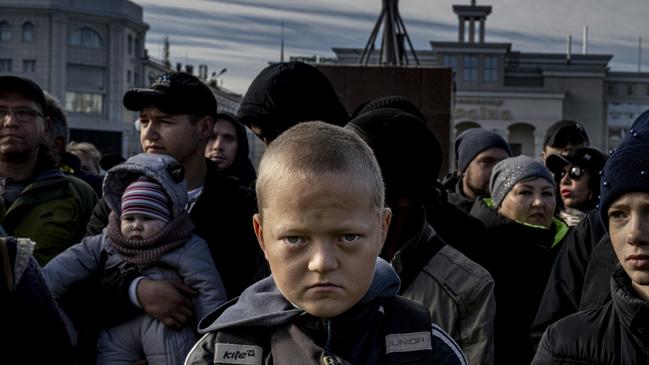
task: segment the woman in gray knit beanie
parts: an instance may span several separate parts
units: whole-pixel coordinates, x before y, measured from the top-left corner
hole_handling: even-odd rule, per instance
[[[500,161],[493,169],[490,180],[490,188],[491,198],[476,199],[470,213],[484,224],[486,230],[481,245],[489,253],[476,262],[489,270],[495,280],[497,310],[495,325],[495,336],[498,340],[495,347],[495,364],[529,364],[534,354],[534,349],[529,334],[555,258],[568,229],[567,225],[554,217],[556,203],[553,177],[543,164],[526,156],[519,156]]]
[[[548,228],[552,222],[556,204],[554,188],[554,179],[545,166],[539,162],[527,156],[522,155],[500,161],[493,169],[490,180],[490,191],[494,206],[500,214],[510,219],[524,223],[542,226]]]

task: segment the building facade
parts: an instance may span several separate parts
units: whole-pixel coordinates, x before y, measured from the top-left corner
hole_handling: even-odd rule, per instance
[[[169,61],[158,60],[149,56],[145,47],[146,33],[149,27],[143,20],[143,8],[129,0],[0,0],[0,74],[14,74],[32,79],[61,102],[67,112],[71,140],[93,142],[102,153],[115,152],[125,156],[130,156],[141,152],[137,120],[139,113],[126,110],[122,103],[123,96],[128,89],[136,87],[148,87],[161,74],[172,70]],[[217,100],[220,110],[236,113],[242,96],[212,84],[211,88]],[[207,82],[207,66],[201,66],[204,75],[197,75]],[[182,71],[193,73],[193,67],[186,65]]]
[[[490,6],[476,5],[473,0],[470,5],[454,5],[453,10],[458,17],[458,40],[453,42],[431,41],[431,50],[418,51],[421,67],[448,67],[454,70],[453,120],[454,130],[450,136],[451,140],[465,129],[475,127],[491,128],[508,140],[516,154],[524,154],[538,158],[541,154],[545,132],[550,125],[561,119],[573,119],[583,124],[589,135],[592,145],[604,150],[615,146],[637,116],[649,108],[649,73],[613,72],[609,70],[609,63],[613,56],[602,54],[573,54],[570,50],[562,54],[521,52],[512,50],[511,43],[494,43],[485,41],[486,19],[492,10]],[[333,48],[337,63],[357,64],[362,49]]]
[[[133,116],[122,107],[122,96],[128,88],[141,85],[144,79],[145,35],[149,26],[143,22],[141,7],[128,0],[99,1],[95,0],[0,0],[0,73],[18,75],[32,79],[60,101],[68,115],[71,140],[82,140],[94,143],[104,152],[127,153],[127,140]]]

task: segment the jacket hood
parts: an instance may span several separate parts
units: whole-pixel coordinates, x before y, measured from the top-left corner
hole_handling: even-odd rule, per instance
[[[199,333],[206,333],[232,327],[249,326],[269,327],[283,324],[306,312],[289,302],[279,291],[271,275],[246,289],[239,298],[227,303],[201,320],[198,327]],[[374,276],[368,292],[358,303],[365,303],[380,298],[388,298],[396,296],[400,287],[400,280],[393,268],[383,259],[377,258]]]
[[[116,213],[118,217],[121,215],[121,198],[126,187],[133,181],[142,176],[150,178],[160,184],[170,198],[172,203],[172,216],[175,218],[184,210],[187,202],[187,196],[186,183],[184,179],[184,170],[181,163],[171,157],[166,155],[142,153],[134,156],[122,163],[115,166],[108,171],[103,183],[103,191],[104,197],[111,210]]]
[[[275,129],[283,131],[301,122],[318,120],[341,126],[345,125],[349,119],[348,112],[341,102],[328,78],[314,66],[299,62],[284,62],[271,65],[262,70],[251,84],[243,99],[237,115],[238,119],[245,125],[250,126],[251,121],[259,125],[269,126],[273,125]]]

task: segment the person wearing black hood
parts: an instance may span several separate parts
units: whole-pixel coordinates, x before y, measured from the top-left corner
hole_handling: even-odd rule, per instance
[[[434,135],[435,142],[425,142],[431,143],[430,148],[426,156],[412,155],[409,161],[400,161],[396,163],[415,164],[406,169],[413,173],[417,172],[426,176],[425,180],[430,183],[425,189],[429,189],[422,201],[426,206],[426,218],[445,243],[452,246],[475,262],[490,253],[485,251],[481,245],[476,243],[481,241],[485,228],[481,221],[472,216],[449,201],[449,197],[445,188],[437,179],[441,167],[443,155],[442,148]],[[391,109],[396,109],[409,114],[428,124],[427,120],[421,110],[408,98],[398,95],[392,95],[374,99],[360,105],[353,114],[355,119],[365,114],[376,110]],[[431,159],[424,163],[418,158]],[[426,165],[429,169],[421,169]]]
[[[213,132],[207,143],[205,151],[205,157],[215,162],[219,169],[224,175],[231,176],[239,180],[242,186],[251,187],[255,180],[256,176],[256,172],[248,156],[249,148],[245,127],[237,120],[235,116],[229,113],[217,113]]]
[[[283,364],[466,364],[462,351],[444,331],[432,324],[427,310],[415,303],[397,296],[400,278],[384,260],[378,258],[390,224],[391,210],[384,205],[385,190],[379,166],[370,148],[353,132],[321,122],[310,122],[297,125],[285,132],[269,146],[261,160],[256,187],[259,199],[259,213],[253,217],[255,233],[273,274],[245,290],[237,300],[216,310],[199,322],[199,332],[206,334],[193,348],[186,360],[187,365],[214,363]]]
[[[427,208],[442,158],[441,147],[433,132],[419,118],[396,109],[381,108],[376,110],[363,113],[348,123],[345,128],[354,131],[371,147],[378,161],[386,187],[386,204],[393,211],[391,226],[380,256],[391,263],[399,275],[401,282],[400,294],[428,308],[433,322],[449,333],[462,348],[470,364],[493,364],[493,329],[496,311],[493,279],[485,269],[445,242],[427,219],[431,210]],[[445,222],[455,226],[458,222]]]
[[[239,121],[248,127],[267,145],[283,132],[298,123],[317,120],[340,126],[345,125],[349,120],[349,114],[327,77],[314,66],[300,62],[283,62],[273,64],[262,70],[252,82],[242,101],[237,114]]]

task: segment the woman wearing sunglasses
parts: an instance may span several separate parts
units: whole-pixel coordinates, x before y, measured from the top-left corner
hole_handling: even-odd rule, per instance
[[[557,215],[570,226],[576,226],[589,210],[595,209],[598,200],[600,177],[599,172],[603,167],[607,158],[603,153],[593,147],[579,147],[566,156],[552,154],[545,160],[548,168],[554,175],[558,192],[557,197]]]

